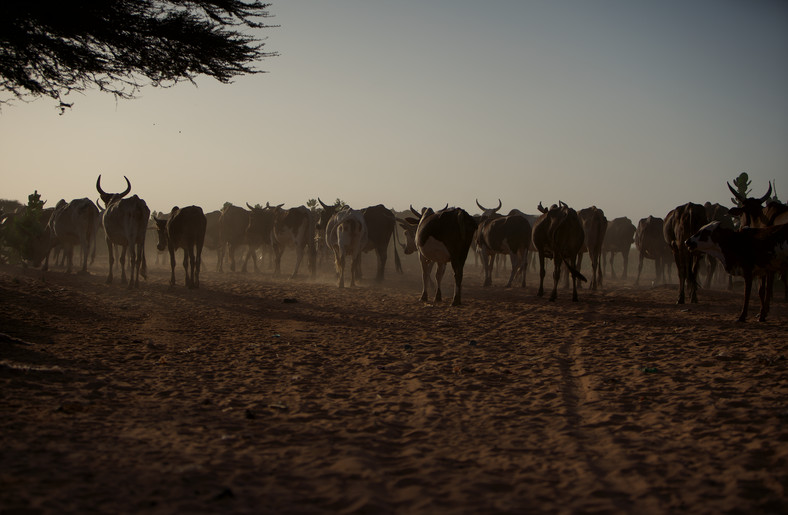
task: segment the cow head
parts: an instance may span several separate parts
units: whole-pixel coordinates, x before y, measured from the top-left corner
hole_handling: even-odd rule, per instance
[[[101,175],[99,175],[96,184],[96,188],[98,192],[103,203],[107,206],[111,203],[118,201],[130,192],[131,188],[130,182],[126,176],[123,176],[127,184],[127,188],[121,193],[108,193],[103,190],[100,185]]]
[[[734,200],[738,201],[740,205],[729,210],[730,214],[739,218],[741,227],[765,226],[769,224],[765,218],[763,212],[763,204],[770,198],[772,190],[771,181],[765,195],[760,198],[748,198],[744,197],[739,193],[727,182],[726,183],[729,189],[734,196]]]
[[[719,249],[719,242],[720,236],[726,229],[721,226],[721,221],[712,221],[702,227],[693,235],[684,242],[689,250],[709,253],[713,253]]]
[[[163,251],[168,247],[167,219],[162,219],[154,217],[154,220],[156,224],[157,236],[158,234],[157,248],[159,251]]]

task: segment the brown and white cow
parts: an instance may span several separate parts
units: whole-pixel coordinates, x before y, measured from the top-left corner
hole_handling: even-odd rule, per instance
[[[71,273],[73,265],[73,246],[80,246],[82,253],[82,266],[79,273],[86,274],[91,247],[95,250],[95,240],[98,226],[101,222],[99,210],[88,197],[67,202],[61,198],[50,217],[49,226],[53,247],[58,244],[62,246],[67,265],[67,273]],[[49,251],[46,257],[43,270],[47,270],[49,263]]]
[[[348,208],[334,213],[327,223],[325,236],[327,246],[333,251],[335,258],[335,266],[338,277],[338,287],[344,288],[345,265],[348,258],[350,259],[351,280],[350,285],[355,287],[359,269],[358,262],[362,253],[368,242],[368,232],[364,214],[360,211]]]
[[[752,286],[752,279],[756,276],[760,277],[759,295],[761,306],[759,321],[765,321],[768,314],[775,273],[788,271],[788,225],[784,224],[762,228],[743,228],[738,232],[722,226],[717,220],[704,226],[684,242],[689,249],[710,254],[719,259],[728,273],[741,276],[745,279],[744,303],[738,322],[744,322],[747,315]]]
[[[637,227],[635,239],[635,245],[639,254],[638,273],[635,281],[635,285],[639,285],[639,281],[642,271],[643,263],[646,258],[655,261],[655,284],[660,284],[665,282],[665,268],[669,266],[672,255],[671,250],[664,238],[663,232],[664,222],[662,218],[651,216],[640,219]]]
[[[622,279],[626,279],[628,274],[628,260],[636,229],[631,220],[627,217],[619,217],[609,221],[602,247],[602,269],[604,274],[607,264],[607,255],[609,254],[610,269],[612,278],[615,279],[616,275],[614,267],[614,259],[616,253],[621,253],[623,260],[623,270]]]
[[[595,290],[602,285],[602,276],[601,261],[602,247],[607,229],[608,223],[603,211],[595,206],[582,209],[578,212],[583,228],[585,235],[584,244],[578,256],[577,265],[577,269],[581,268],[582,258],[583,252],[588,252],[591,261],[592,271],[591,289]]]
[[[274,253],[275,275],[281,275],[281,259],[285,249],[292,246],[296,252],[296,261],[294,270],[290,277],[292,279],[297,276],[305,252],[308,252],[308,263],[310,270],[310,274],[313,279],[316,275],[316,258],[314,234],[314,225],[311,211],[305,206],[283,209],[281,205],[274,208],[274,224],[272,234],[272,242]]]
[[[585,239],[584,231],[579,217],[576,211],[563,202],[559,201],[559,205],[554,205],[548,210],[539,204],[538,209],[542,214],[537,221],[532,230],[532,239],[538,253],[540,270],[540,282],[537,296],[544,296],[545,258],[552,258],[554,262],[554,270],[553,274],[554,286],[549,301],[555,301],[557,297],[557,288],[560,277],[561,266],[565,265],[572,277],[573,301],[578,301],[577,288],[577,280],[588,281],[577,268],[577,260]]]
[[[438,264],[435,276],[436,290],[433,302],[437,303],[442,300],[441,283],[447,263],[451,263],[455,281],[452,306],[460,306],[464,265],[477,228],[477,221],[462,208],[449,209],[448,205],[437,213],[430,208],[423,209],[421,213],[411,207],[411,211],[417,218],[410,217],[399,221],[405,232],[406,239],[405,250],[406,255],[418,250],[422,273],[423,286],[421,298],[423,302],[428,302],[428,286],[433,265]]]
[[[692,252],[684,243],[688,238],[697,232],[708,222],[705,210],[701,204],[687,203],[670,211],[664,219],[663,234],[664,239],[671,249],[678,270],[679,282],[679,292],[677,304],[683,304],[685,300],[685,282],[688,289],[691,303],[697,303],[697,275],[700,259],[700,253]]]
[[[176,283],[175,276],[175,251],[180,248],[184,252],[183,264],[185,275],[185,283],[188,288],[199,288],[199,277],[201,265],[201,255],[204,243],[207,223],[207,219],[200,206],[189,206],[182,208],[175,206],[171,211],[167,219],[154,219],[157,225],[158,239],[157,247],[159,251],[169,250],[171,269],[171,278],[170,283],[173,287]]]
[[[128,288],[139,287],[139,275],[146,279],[147,275],[145,256],[145,239],[150,211],[145,201],[139,198],[136,194],[128,198],[123,198],[132,190],[129,180],[124,176],[128,187],[122,193],[106,193],[100,186],[101,175],[98,175],[96,187],[102,201],[106,207],[102,215],[102,225],[105,231],[109,262],[109,272],[106,282],[111,283],[113,279],[113,267],[114,261],[113,244],[121,247],[120,265],[121,271],[121,283],[126,284],[125,260],[126,252],[129,252],[130,273],[128,283]]]
[[[485,277],[483,286],[487,287],[492,285],[492,274],[496,255],[508,255],[511,263],[511,272],[506,287],[510,287],[518,273],[522,274],[521,287],[525,287],[528,252],[531,245],[531,226],[525,215],[516,210],[512,210],[508,216],[499,215],[498,211],[502,206],[499,198],[499,207],[491,209],[485,208],[476,200],[477,205],[483,210],[476,233],[476,244],[481,254]]]

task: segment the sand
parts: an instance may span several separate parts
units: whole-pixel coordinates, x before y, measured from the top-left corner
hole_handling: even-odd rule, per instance
[[[317,282],[262,274],[216,273],[207,257],[200,290],[186,290],[179,265],[176,287],[169,287],[169,268],[150,264],[150,277],[135,291],[105,282],[106,262],[97,260],[88,276],[68,275],[0,264],[0,513],[788,513],[788,305],[776,299],[768,322],[756,322],[757,299],[746,324],[734,322],[742,303],[742,291],[700,290],[700,304],[676,306],[677,285],[641,286],[607,277],[601,291],[580,290],[580,302],[571,303],[571,291],[560,290],[556,303],[536,297],[537,275],[529,269],[527,288],[503,288],[505,271],[484,289],[479,267],[468,261],[462,307],[451,307],[452,275],[444,278],[444,304],[419,303],[420,277],[415,259],[406,259],[404,276],[388,270],[386,282],[338,290],[324,268]]]

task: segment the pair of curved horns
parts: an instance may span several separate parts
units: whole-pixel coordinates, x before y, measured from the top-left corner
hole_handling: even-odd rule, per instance
[[[727,186],[731,192],[735,197],[738,200],[743,204],[748,200],[744,197],[732,187],[729,182],[726,181]],[[759,203],[763,203],[771,197],[772,189],[771,181],[770,180],[768,189],[765,195],[759,199]]]
[[[486,211],[490,210],[490,209],[486,208],[479,203],[478,199],[476,199],[476,203],[477,205],[482,211]],[[502,203],[500,197],[499,199],[499,204],[497,208],[493,209],[492,208],[491,211],[496,212],[500,210],[502,206]]]
[[[126,176],[123,176],[127,184],[127,188],[121,193],[117,194],[118,197],[123,197],[130,192],[131,188],[130,182]],[[102,196],[114,195],[106,193],[100,186],[101,175],[99,175],[97,179],[96,186],[97,190]]]

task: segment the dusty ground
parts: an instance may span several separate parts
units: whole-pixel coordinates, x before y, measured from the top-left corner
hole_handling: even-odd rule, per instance
[[[742,293],[701,290],[699,305],[676,306],[676,286],[640,287],[608,278],[603,291],[582,291],[576,304],[565,289],[554,304],[535,296],[536,276],[530,271],[526,289],[504,289],[502,276],[486,290],[472,261],[467,268],[463,307],[421,305],[415,261],[407,261],[405,277],[389,273],[386,283],[338,290],[323,273],[321,282],[214,272],[209,261],[199,291],[185,290],[180,268],[177,287],[168,287],[169,270],[152,264],[150,278],[136,292],[103,283],[107,268],[102,260],[85,276],[51,273],[0,265],[0,509],[1,513],[395,513],[581,512],[586,513],[788,513],[788,305],[778,300],[767,323],[756,323],[757,301],[746,324],[734,323]],[[444,296],[451,298],[451,276],[444,279]]]

